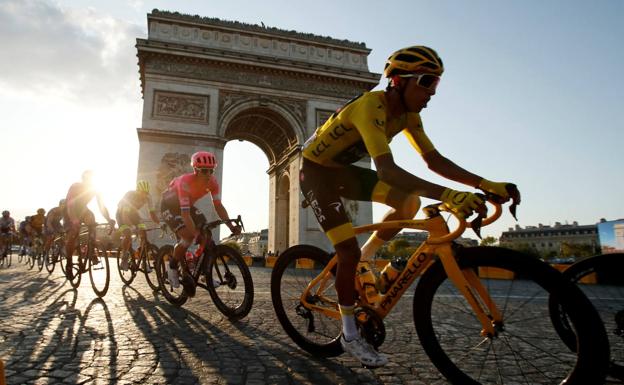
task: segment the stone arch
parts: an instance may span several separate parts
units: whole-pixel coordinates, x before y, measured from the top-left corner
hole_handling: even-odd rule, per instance
[[[370,51],[365,44],[285,30],[172,12],[153,10],[148,16],[148,38],[138,38],[136,43],[142,94],[144,100],[142,124],[137,130],[140,146],[137,178],[149,180],[153,185],[165,186],[172,177],[187,171],[188,157],[199,149],[213,151],[222,165],[225,144],[232,140],[246,140],[258,146],[269,158],[269,201],[268,248],[273,251],[298,243],[310,243],[322,246],[330,246],[310,210],[300,208],[298,170],[301,156],[300,149],[304,142],[329,115],[348,100],[378,85],[379,74],[369,73],[367,60]],[[205,207],[198,206],[207,214],[215,214],[208,201]],[[359,215],[371,217],[372,208],[361,210]],[[215,177],[222,183],[222,168],[218,168]],[[160,198],[154,191],[154,201]]]

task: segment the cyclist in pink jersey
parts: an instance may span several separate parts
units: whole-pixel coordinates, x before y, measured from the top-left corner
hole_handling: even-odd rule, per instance
[[[196,201],[208,194],[211,195],[217,215],[223,220],[229,219],[228,213],[221,201],[219,183],[213,174],[217,164],[214,154],[203,150],[192,155],[191,162],[194,172],[178,176],[171,181],[167,190],[161,196],[161,211],[162,217],[167,224],[175,233],[179,241],[174,248],[174,255],[168,267],[168,275],[170,283],[175,287],[179,287],[180,279],[177,268],[178,264],[184,257],[188,248],[200,235],[199,227],[206,222],[205,216],[194,205]],[[195,286],[191,277],[187,277],[183,274],[181,282],[185,290],[190,296],[194,296]],[[226,224],[234,235],[240,234],[241,228],[228,222]]]

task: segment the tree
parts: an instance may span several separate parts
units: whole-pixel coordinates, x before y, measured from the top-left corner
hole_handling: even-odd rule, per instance
[[[487,236],[483,238],[480,243],[481,246],[493,246],[497,244],[498,243],[498,239],[492,236]]]

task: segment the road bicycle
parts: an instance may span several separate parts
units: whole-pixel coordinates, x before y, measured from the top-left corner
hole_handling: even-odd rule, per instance
[[[95,235],[87,226],[82,225],[81,230],[78,237],[78,241],[73,254],[75,258],[65,271],[66,276],[73,288],[77,289],[80,284],[82,274],[88,271],[92,288],[96,295],[101,298],[105,296],[108,290],[110,282],[110,269],[107,251],[99,245]],[[97,224],[93,229],[94,232],[97,227],[109,227],[108,234],[112,234],[113,225],[105,224]]]
[[[29,270],[33,269],[36,264],[38,267],[39,271],[41,271],[43,267],[43,241],[40,236],[35,236],[32,241],[32,245],[29,250],[27,254],[27,263]]]
[[[578,284],[583,291],[598,311],[606,329],[609,340],[611,357],[610,358],[609,375],[624,382],[624,253],[612,253],[593,256],[576,262],[563,271],[563,276]],[[575,337],[574,331],[570,326],[567,314],[558,304],[553,303],[551,309],[554,314],[555,326],[563,339],[573,348]]]
[[[55,236],[49,249],[45,256],[45,267],[49,274],[53,272],[57,262],[59,263],[64,275],[65,273],[66,254],[65,247],[65,232],[61,232],[58,236]]]
[[[3,244],[0,250],[0,267],[5,267],[7,268],[11,266],[12,260],[12,255],[13,233],[9,232],[0,234],[0,237],[2,237]]]
[[[199,228],[205,243],[204,247],[200,246],[191,267],[184,258],[177,265],[179,277],[185,274],[190,274],[195,285],[206,289],[218,310],[231,320],[237,320],[245,317],[250,311],[253,305],[254,289],[251,273],[242,256],[238,251],[224,244],[216,244],[212,239],[211,230],[222,224],[231,222],[242,227],[242,221],[240,215],[236,219],[218,220],[204,224]],[[166,299],[175,306],[182,306],[187,300],[189,296],[182,286],[174,288],[168,280],[168,271],[173,255],[174,246],[166,245],[160,248],[157,260],[157,272],[161,290]]]
[[[139,238],[139,245],[135,251],[131,245],[129,250],[124,252],[121,247],[118,249],[117,258],[117,265],[120,277],[125,285],[131,285],[135,278],[138,272],[142,272],[145,276],[147,283],[153,291],[160,291],[156,269],[156,263],[158,252],[158,247],[151,243],[147,238],[137,237],[136,228],[132,236],[135,239]],[[161,228],[146,229],[146,231],[157,230]]]
[[[391,221],[355,227],[356,234],[391,228],[407,228],[429,231],[428,238],[409,258],[405,267],[383,294],[375,286],[365,285],[361,275],[356,278],[357,294],[355,316],[362,335],[376,348],[383,344],[386,334],[384,320],[415,280],[420,277],[413,296],[413,319],[422,348],[442,375],[453,384],[602,384],[606,376],[609,353],[606,333],[597,313],[582,291],[546,263],[517,251],[496,247],[462,247],[453,242],[467,227],[466,221],[457,217],[457,228],[451,233],[438,206],[432,205],[424,208],[427,219]],[[276,315],[284,330],[297,345],[315,356],[333,357],[343,353],[339,339],[341,335],[341,321],[334,281],[338,257],[312,245],[296,245],[284,251],[277,260],[271,278],[271,296]],[[575,331],[575,349],[571,350],[559,337],[553,325],[548,308],[549,296],[565,310]],[[493,222],[502,214],[501,205],[494,203],[494,215],[481,221],[484,226]],[[357,272],[368,271],[368,261],[360,261]],[[481,218],[472,227],[479,230]]]
[[[7,268],[11,266],[12,260],[12,249],[11,249],[13,241],[13,237],[12,233],[4,233],[0,235],[1,238],[2,236],[3,244],[0,250],[0,267],[4,267]]]

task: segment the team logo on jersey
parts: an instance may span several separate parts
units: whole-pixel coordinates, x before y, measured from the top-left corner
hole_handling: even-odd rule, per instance
[[[339,213],[340,213],[340,207],[342,206],[341,202],[334,202],[329,204],[329,206],[333,208]]]

